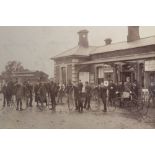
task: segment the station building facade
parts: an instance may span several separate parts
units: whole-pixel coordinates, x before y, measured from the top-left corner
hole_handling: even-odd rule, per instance
[[[155,36],[144,38],[140,38],[139,31],[139,26],[128,26],[128,32],[127,41],[123,42],[116,43],[112,43],[112,40],[109,38],[105,39],[105,45],[99,47],[95,46],[89,46],[88,39],[88,30],[82,30],[78,32],[79,38],[79,42],[77,46],[51,58],[54,62],[54,78],[57,83],[62,83],[66,84],[70,82],[74,83],[80,80],[83,82],[89,81],[92,84],[98,84],[104,81],[108,81],[112,80],[116,83],[120,82],[125,82],[126,77],[130,77],[131,81],[135,81],[136,80],[141,88],[148,88],[149,86],[151,76],[155,77]]]

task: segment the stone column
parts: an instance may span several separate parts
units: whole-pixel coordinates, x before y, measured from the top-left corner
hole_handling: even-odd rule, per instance
[[[54,60],[54,80],[55,82],[57,77],[56,76],[56,62]]]
[[[149,72],[146,72],[145,70],[144,75],[144,88],[147,88],[148,90],[149,86]]]
[[[98,76],[97,73],[97,69],[96,64],[94,68],[95,68],[95,84],[98,84],[97,77]]]
[[[137,78],[136,76],[137,80],[138,84],[139,83],[140,88],[142,88],[142,72],[141,67],[139,62],[137,62]]]
[[[118,81],[117,72],[117,66],[115,65],[113,65],[113,81],[116,85]]]
[[[76,65],[75,65],[78,61],[78,59],[72,59],[72,82],[75,83],[73,82],[78,82],[78,73]]]

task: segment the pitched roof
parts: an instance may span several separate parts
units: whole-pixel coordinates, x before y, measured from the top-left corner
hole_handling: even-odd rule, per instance
[[[152,37],[142,38],[140,39],[135,41],[129,42],[124,41],[124,42],[113,43],[108,45],[100,46],[90,46],[87,48],[82,47],[78,46],[75,47],[71,49],[65,51],[57,55],[52,58],[53,59],[64,57],[73,56],[79,56],[83,57],[84,56],[88,56],[96,54],[108,52],[113,51],[129,49],[135,48],[142,47],[150,45],[155,45],[155,36],[150,36]]]
[[[76,56],[89,56],[90,54],[91,52],[92,54],[92,50],[93,51],[97,48],[94,46],[90,46],[87,48],[82,47],[78,46],[77,46],[73,48],[65,51],[53,57],[53,59],[60,58],[61,57]]]
[[[142,38],[140,39],[135,41],[129,42],[120,42],[111,44],[98,47],[98,48],[90,53],[91,54],[95,54],[108,52],[113,51],[122,50],[135,48],[140,47],[151,45],[155,45],[155,36],[150,36],[152,37]]]

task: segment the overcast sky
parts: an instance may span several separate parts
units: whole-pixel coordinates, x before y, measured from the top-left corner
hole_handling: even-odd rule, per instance
[[[104,39],[109,37],[115,42],[126,41],[127,31],[127,27],[64,27],[60,27],[0,27],[0,73],[3,71],[6,64],[9,60],[16,60],[22,62],[23,66],[28,69],[33,70],[41,70],[49,74],[50,76],[53,75],[53,65],[51,59],[49,58],[53,56],[77,45],[78,43],[78,38],[77,31],[82,30],[80,29],[85,29],[89,30],[89,45],[104,45]],[[155,35],[155,27],[140,27],[140,37],[146,37],[150,36]]]

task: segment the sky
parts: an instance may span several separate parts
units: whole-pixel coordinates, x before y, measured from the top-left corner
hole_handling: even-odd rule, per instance
[[[68,27],[59,26],[61,27],[56,27],[52,26],[48,27],[38,27],[40,26],[34,27],[30,26],[24,27],[14,27],[11,26],[7,27],[0,27],[0,73],[4,70],[6,65],[8,61],[14,60],[19,61],[23,64],[24,68],[32,70],[38,70],[43,71],[53,77],[53,62],[50,58],[70,48],[75,47],[78,43],[78,37],[77,33],[79,30],[86,29],[89,31],[88,39],[90,45],[100,46],[104,44],[104,38],[111,38],[113,42],[117,42],[126,41],[127,35],[127,27],[123,26],[111,26],[107,27],[102,26],[98,27],[96,26],[92,27],[84,26],[78,27],[76,26],[72,27],[66,26]],[[151,36],[155,34],[155,27],[144,27],[140,26],[140,37],[142,38]]]

